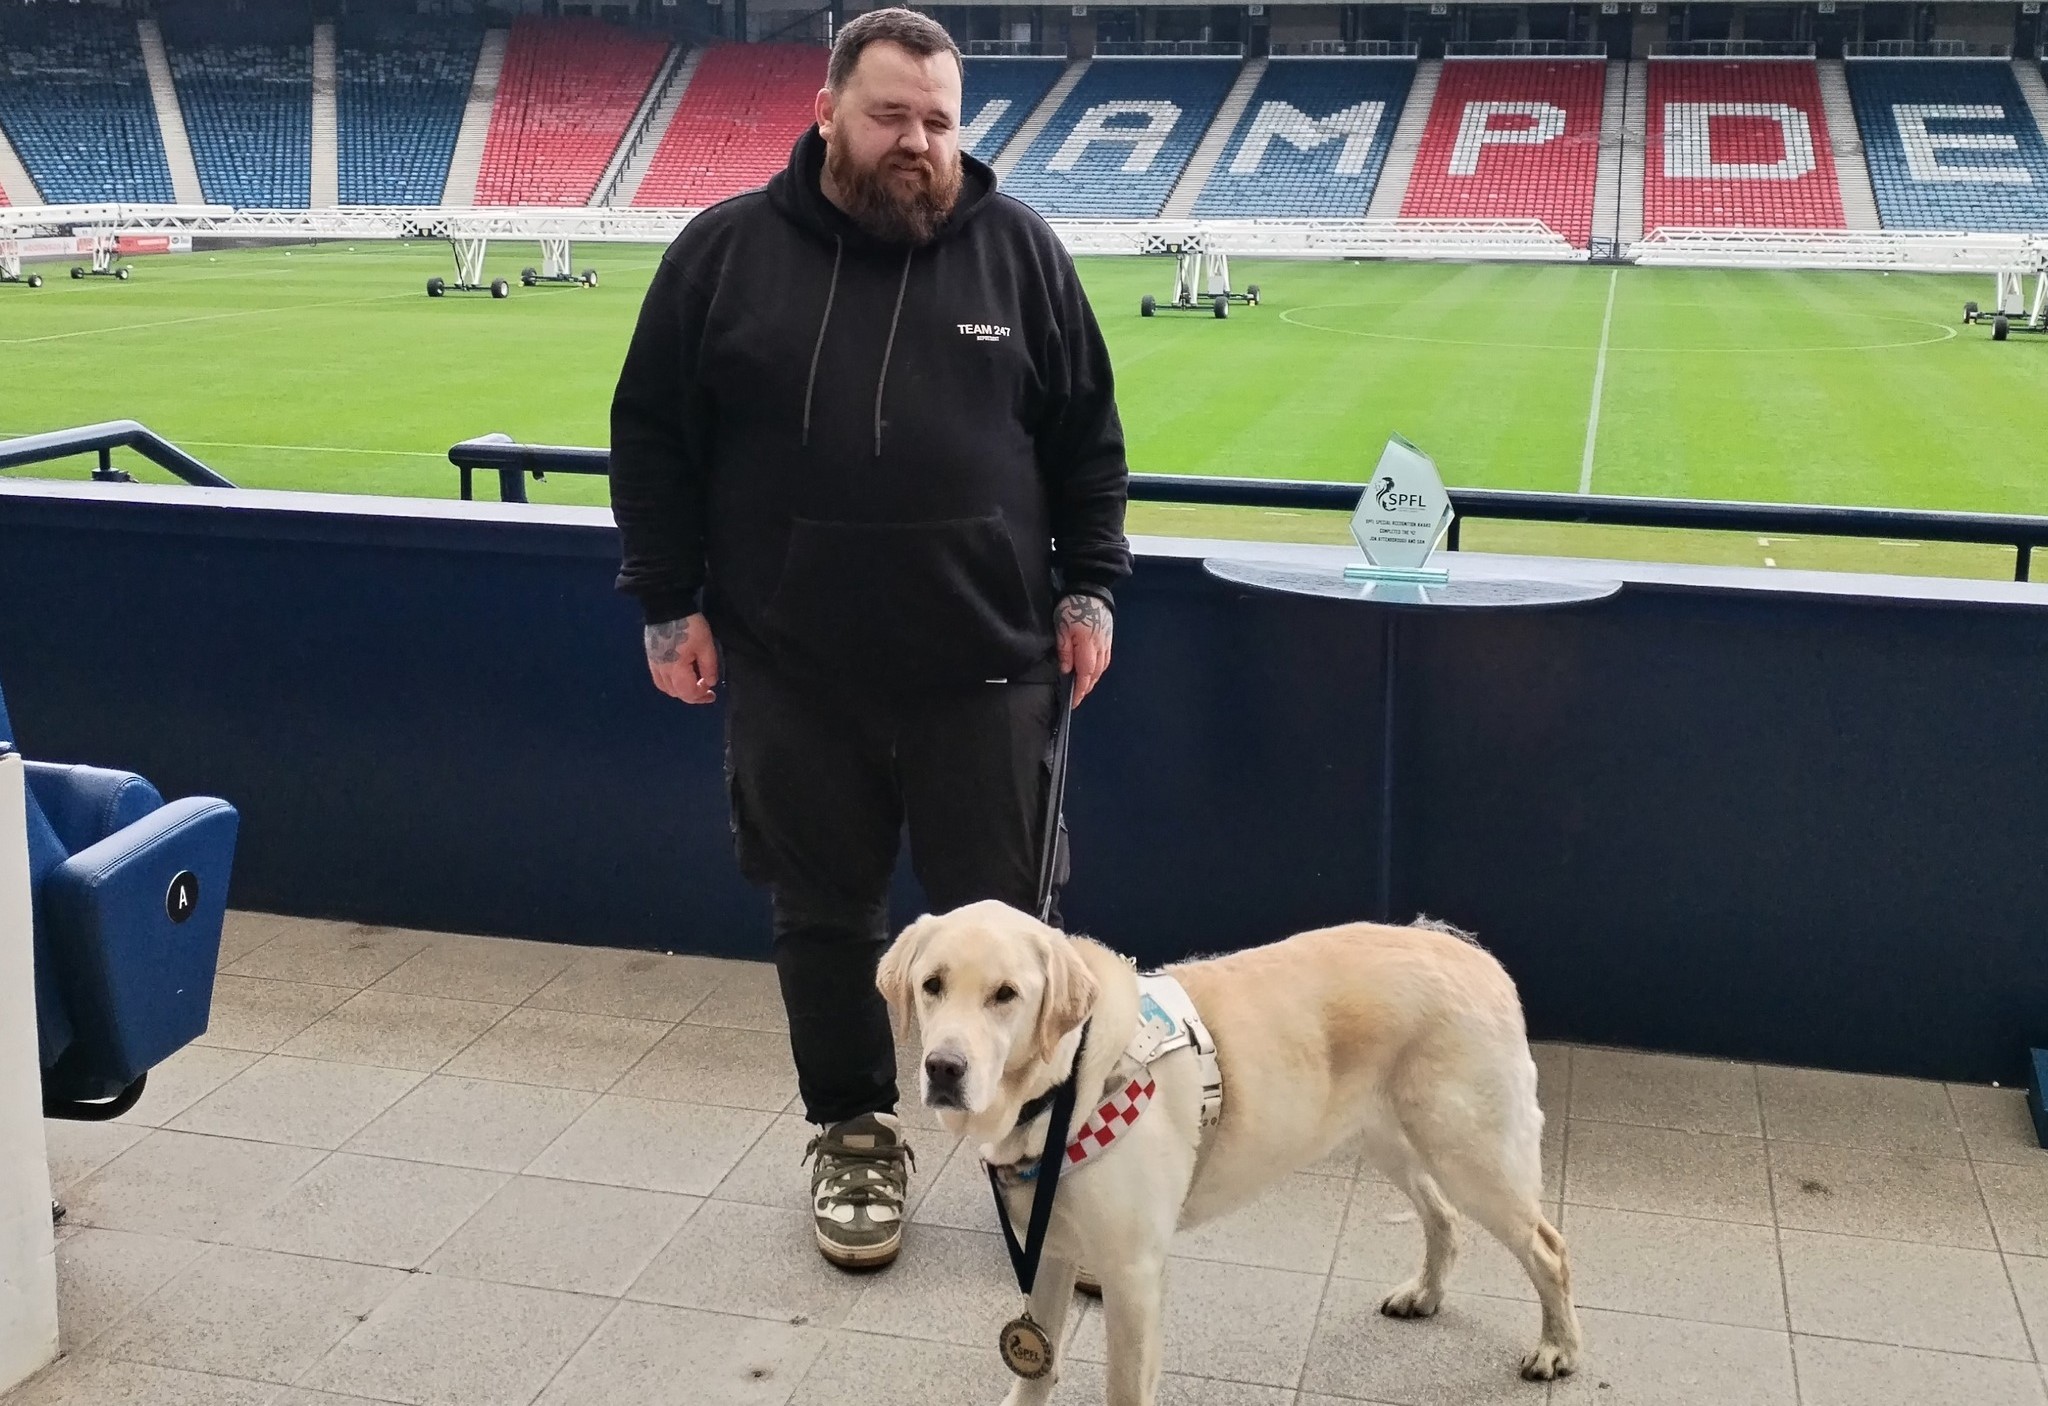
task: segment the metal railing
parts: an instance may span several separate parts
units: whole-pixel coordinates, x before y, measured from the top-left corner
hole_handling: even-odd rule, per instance
[[[99,457],[91,478],[96,481],[131,482],[133,477],[112,465],[112,450],[126,447],[190,485],[231,489],[238,486],[136,421],[121,420],[0,441],[0,471],[92,453]]]
[[[1703,40],[1676,41],[1668,45],[1651,47],[1651,58],[1711,58],[1756,59],[1777,58],[1812,59],[1817,55],[1813,41],[1737,40]]]
[[[977,39],[967,41],[965,51],[968,56],[977,57],[1064,57],[1066,51],[1064,45],[1051,45],[1042,41],[1012,39],[1006,40]]]
[[[1552,40],[1505,39],[1493,41],[1450,41],[1445,44],[1445,58],[1559,57],[1605,58],[1607,51],[1604,42],[1588,40]]]
[[[1096,45],[1096,55],[1103,57],[1243,57],[1243,44],[1217,41],[1185,40],[1173,41],[1153,40],[1149,41],[1103,41]]]
[[[1970,58],[2011,60],[2013,47],[2009,44],[1982,45],[1959,39],[1937,39],[1924,41],[1906,40],[1884,40],[1845,44],[1844,58]]]
[[[1318,39],[1299,42],[1271,44],[1269,54],[1275,57],[1416,57],[1420,47],[1414,42],[1383,40],[1364,40]]]
[[[1573,493],[1453,488],[1449,493],[1456,516],[1446,546],[1457,551],[1464,521],[1483,520],[1744,532],[1771,535],[1926,541],[2012,548],[2016,553],[2014,581],[2029,581],[2033,549],[2048,546],[2048,517],[1900,509],[1588,495]],[[1132,474],[1128,483],[1131,500],[1207,506],[1352,512],[1368,485],[1364,483]],[[473,471],[497,472],[504,501],[526,502],[525,475],[552,472],[599,475],[608,473],[608,452],[601,449],[518,444],[502,434],[457,443],[447,457],[461,471],[462,497],[471,498]]]

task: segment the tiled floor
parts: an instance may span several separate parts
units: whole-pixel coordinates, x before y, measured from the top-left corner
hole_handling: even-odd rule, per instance
[[[53,1174],[70,1214],[59,1246],[65,1359],[4,1406],[341,1406],[362,1401],[481,1406],[968,1406],[999,1401],[1007,1383],[992,1338],[1017,1303],[974,1160],[913,1111],[919,1167],[905,1257],[885,1274],[853,1278],[824,1266],[809,1243],[804,1143],[772,973],[758,965],[234,915],[210,1034],[159,1070],[139,1108],[114,1124],[48,1124]],[[2033,1148],[2020,1093],[1540,1046],[1549,1197],[1569,1242],[1588,1346],[1580,1374],[1552,1388],[1520,1382],[1513,1367],[1538,1326],[1527,1283],[1498,1247],[1470,1241],[1443,1314],[1425,1324],[1386,1320],[1375,1306],[1419,1255],[1419,1231],[1398,1193],[1343,1157],[1289,1178],[1249,1211],[1183,1237],[1170,1279],[1166,1406],[1339,1406],[1343,1403],[1718,1406],[2048,1406],[2048,1154]],[[1061,1403],[1101,1402],[1102,1321],[1091,1306],[1073,1323]]]

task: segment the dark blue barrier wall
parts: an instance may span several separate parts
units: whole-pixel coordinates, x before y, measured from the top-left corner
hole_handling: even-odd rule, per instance
[[[1639,567],[1613,600],[1559,613],[1403,619],[1393,906],[1472,926],[1517,976],[1537,1036],[1961,1079],[2021,1079],[2026,1045],[2048,1037],[2048,750],[2038,718],[2048,703],[2048,588]],[[611,592],[616,543],[601,512],[170,489],[0,483],[0,671],[27,756],[130,766],[174,794],[219,793],[243,809],[236,905],[377,923],[750,956],[764,955],[765,907],[733,870],[720,774],[721,714],[668,701],[646,681],[633,609]],[[1069,816],[1077,847],[1069,919],[1146,962],[1266,941],[1302,927],[1370,915],[1375,902],[1382,663],[1376,623],[1357,607],[1245,593],[1205,578],[1188,545],[1148,544],[1120,606],[1117,665],[1078,718]]]

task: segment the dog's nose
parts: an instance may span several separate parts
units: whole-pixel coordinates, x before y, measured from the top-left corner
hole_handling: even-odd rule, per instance
[[[924,1058],[924,1071],[931,1086],[936,1089],[956,1089],[967,1073],[967,1062],[964,1056],[948,1051],[935,1051]]]

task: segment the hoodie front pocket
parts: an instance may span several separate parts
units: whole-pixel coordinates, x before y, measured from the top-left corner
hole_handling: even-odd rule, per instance
[[[1047,641],[1003,517],[989,516],[911,524],[858,524],[795,520],[781,578],[766,609],[766,625],[780,643],[813,660],[858,674],[906,674],[963,679],[1001,677],[1029,662]]]

